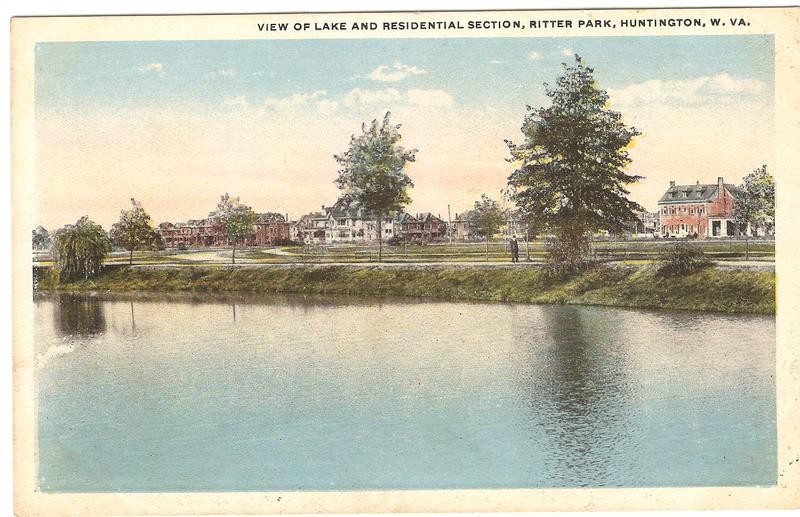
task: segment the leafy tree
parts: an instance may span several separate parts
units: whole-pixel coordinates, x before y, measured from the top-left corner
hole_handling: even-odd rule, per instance
[[[484,193],[479,200],[475,202],[473,209],[467,213],[465,217],[470,221],[471,227],[475,234],[484,238],[486,243],[486,259],[488,262],[489,254],[489,240],[499,229],[506,220],[507,214],[497,201],[490,198]]]
[[[216,218],[222,227],[223,232],[233,246],[232,263],[235,264],[235,257],[236,245],[255,233],[254,225],[257,221],[258,216],[250,207],[241,203],[238,197],[230,197],[227,192],[221,198],[216,211],[211,214],[212,218]]]
[[[50,248],[52,242],[50,235],[48,231],[42,226],[38,226],[35,230],[32,231],[32,248],[36,250],[45,250]]]
[[[132,264],[133,258],[133,252],[136,250],[148,250],[157,249],[161,236],[154,230],[150,216],[143,208],[140,203],[131,197],[132,208],[128,210],[122,210],[120,214],[120,218],[118,222],[113,224],[110,233],[111,240],[116,245],[130,251],[129,260],[129,264]]]
[[[628,199],[627,185],[642,179],[623,171],[630,161],[627,150],[634,137],[640,134],[636,129],[625,126],[620,113],[607,109],[608,94],[596,86],[592,69],[584,65],[580,56],[576,55],[574,65],[563,64],[564,70],[553,88],[545,84],[546,93],[552,100],[551,107],[535,109],[529,106],[521,129],[525,142],[518,145],[506,140],[511,156],[508,160],[518,168],[508,178],[510,197],[530,221],[535,221],[537,227],[555,236],[551,259],[559,261],[561,267],[572,270],[585,267],[590,253],[589,234],[602,230],[620,233],[642,208]]]
[[[333,156],[340,166],[339,175],[335,182],[338,188],[344,191],[344,198],[355,208],[359,208],[367,215],[376,219],[379,244],[379,261],[382,261],[382,226],[383,218],[403,209],[411,201],[408,191],[414,184],[404,170],[408,162],[414,162],[417,149],[407,150],[399,145],[401,138],[399,131],[400,125],[391,125],[390,120],[390,112],[386,112],[381,124],[375,119],[370,125],[362,124],[362,133],[351,137],[348,149],[342,154]]]
[[[102,227],[84,216],[73,225],[68,225],[56,231],[53,238],[53,250],[59,271],[59,276],[62,281],[85,280],[100,272],[104,258],[111,250],[111,243]]]
[[[742,184],[738,186],[734,204],[733,221],[740,233],[745,236],[745,260],[749,259],[749,237],[751,232],[764,231],[770,231],[774,225],[775,209],[775,185],[773,177],[767,172],[767,165],[763,165],[744,177]]]

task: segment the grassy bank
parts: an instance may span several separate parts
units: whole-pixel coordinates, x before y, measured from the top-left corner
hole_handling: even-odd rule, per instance
[[[651,268],[601,267],[567,279],[553,279],[540,269],[531,268],[509,269],[482,269],[447,267],[434,269],[325,266],[222,268],[131,269],[126,267],[110,269],[91,281],[59,284],[50,270],[43,269],[37,280],[39,290],[176,291],[206,292],[233,291],[279,293],[304,293],[415,297],[456,300],[474,300],[564,304],[580,304],[659,309],[676,309],[720,312],[769,314],[775,312],[775,275],[771,272],[708,269],[683,277],[663,279],[656,276]]]

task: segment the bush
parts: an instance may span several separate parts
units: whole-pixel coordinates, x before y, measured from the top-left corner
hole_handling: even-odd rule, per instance
[[[591,245],[588,236],[584,234],[574,235],[565,234],[547,240],[546,245],[548,252],[546,263],[549,276],[553,278],[562,279],[591,268],[595,265],[591,255]]]
[[[660,261],[657,271],[658,276],[665,277],[672,277],[688,275],[709,267],[712,261],[706,256],[704,252],[695,246],[684,242],[679,242],[665,252],[661,254]]]

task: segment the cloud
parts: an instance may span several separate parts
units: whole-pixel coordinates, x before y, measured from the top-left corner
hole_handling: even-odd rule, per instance
[[[346,106],[350,107],[369,104],[402,102],[403,95],[396,89],[390,88],[379,90],[367,90],[356,88],[349,92],[344,98],[344,102]]]
[[[526,58],[530,61],[537,61],[541,59],[542,55],[535,51],[530,51]]]
[[[496,59],[492,59],[491,61],[490,59],[490,64],[504,64],[508,61]]]
[[[136,70],[141,73],[156,73],[159,75],[163,75],[165,66],[161,63],[150,63],[146,64],[143,64],[135,67]]]
[[[453,105],[453,97],[447,92],[443,90],[429,89],[410,89],[404,92],[393,88],[389,88],[378,90],[366,90],[357,88],[348,93],[344,98],[345,105],[349,107],[365,106],[377,104],[392,105],[405,105],[435,107],[448,107]]]
[[[327,92],[323,90],[319,90],[309,93],[296,93],[283,98],[266,98],[261,107],[266,110],[283,110],[297,108],[307,107],[313,104],[318,108],[331,109],[330,101],[325,100]]]
[[[415,66],[406,65],[395,61],[393,67],[382,65],[376,68],[365,77],[375,81],[386,82],[398,82],[403,80],[412,75],[421,75],[428,72]]]
[[[703,76],[692,79],[682,80],[669,80],[653,79],[638,83],[631,84],[622,88],[608,90],[611,101],[616,105],[644,105],[654,103],[665,103],[683,105],[692,105],[710,101],[726,103],[745,97],[750,97],[763,93],[766,89],[766,85],[762,82],[754,79],[734,77],[726,73],[711,76]]]
[[[234,77],[236,72],[232,69],[220,69],[222,70],[218,70],[210,72],[209,74],[212,78],[223,77]]]
[[[571,48],[562,48],[559,53],[561,56],[566,57],[573,57],[575,53]]]

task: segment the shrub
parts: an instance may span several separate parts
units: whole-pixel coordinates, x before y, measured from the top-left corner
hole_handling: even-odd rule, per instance
[[[558,237],[548,239],[546,245],[548,252],[546,264],[549,275],[554,278],[562,279],[572,275],[589,269],[595,265],[591,255],[591,245],[588,236],[583,234],[575,236],[565,235]]]
[[[658,266],[657,273],[659,277],[672,277],[688,275],[706,268],[711,265],[711,260],[706,256],[704,252],[695,246],[684,242],[679,242],[660,255],[660,265]]]

